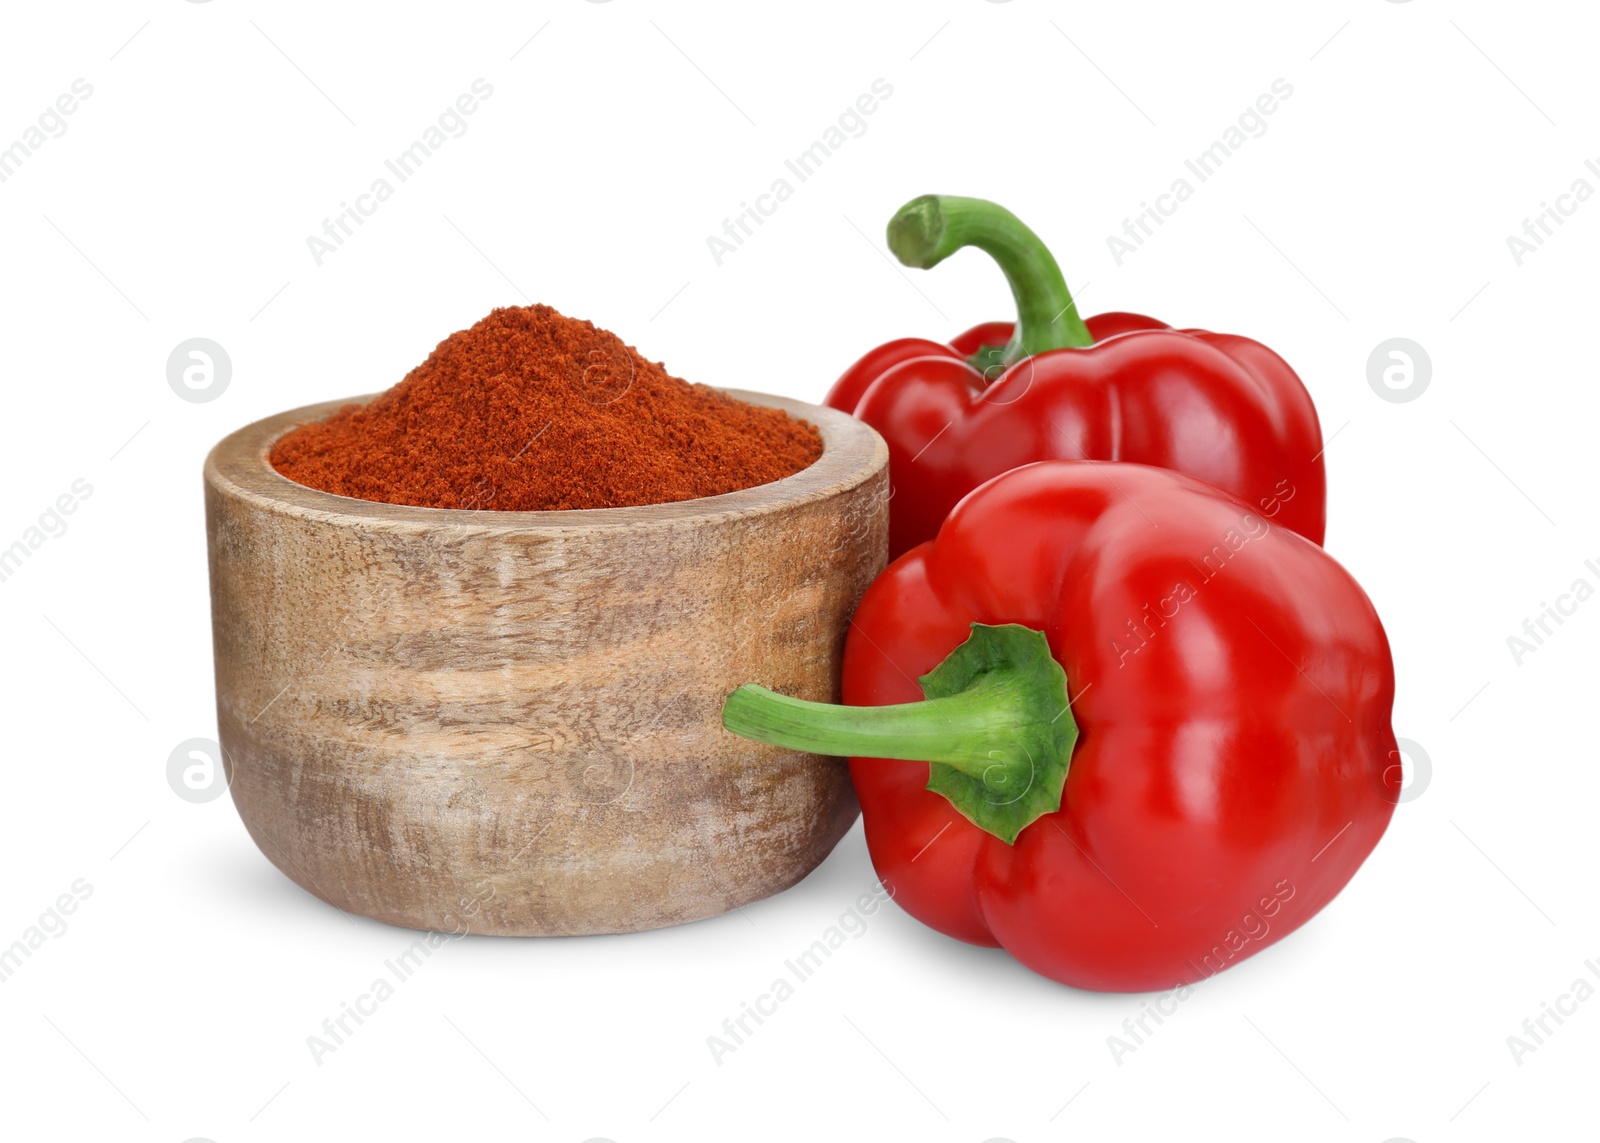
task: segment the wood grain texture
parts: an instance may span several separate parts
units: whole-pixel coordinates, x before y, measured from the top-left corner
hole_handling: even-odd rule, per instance
[[[262,852],[297,884],[346,911],[413,928],[507,935],[568,935],[635,931],[709,917],[769,896],[799,881],[831,851],[859,812],[843,762],[746,742],[721,730],[721,700],[748,680],[808,698],[835,701],[844,634],[856,602],[886,561],[887,449],[872,429],[837,411],[740,391],[740,398],[783,408],[820,428],[825,452],[812,467],[774,484],[682,503],[604,510],[520,513],[419,508],[358,501],[296,485],[265,460],[272,442],[294,425],[326,417],[345,401],[304,408],[251,424],[220,442],[205,462],[205,479],[219,727],[234,803]]]

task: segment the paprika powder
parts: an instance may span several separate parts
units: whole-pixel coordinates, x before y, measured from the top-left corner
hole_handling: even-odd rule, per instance
[[[497,308],[471,328],[451,335],[397,385],[365,405],[348,404],[327,420],[297,427],[274,444],[269,460],[281,475],[306,486],[364,500],[438,508],[523,511],[609,508],[678,501],[726,493],[782,479],[812,464],[823,451],[816,428],[775,408],[757,406],[673,376],[604,329],[562,315],[547,305]]]

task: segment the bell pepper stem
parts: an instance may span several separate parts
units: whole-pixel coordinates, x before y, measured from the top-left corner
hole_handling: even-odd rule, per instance
[[[972,778],[1005,784],[1004,764],[996,760],[1009,736],[1009,728],[1021,712],[1022,697],[1014,686],[991,682],[950,697],[896,705],[869,707],[823,704],[786,696],[752,683],[736,689],[725,702],[723,718],[725,728],[744,737],[819,754],[846,757],[856,756],[945,763]]]
[[[906,265],[927,270],[963,247],[975,246],[991,256],[1005,275],[1017,307],[1017,320],[1012,340],[1000,350],[987,347],[972,358],[979,369],[992,364],[1007,367],[1028,356],[1056,349],[1088,347],[1094,340],[1076,308],[1058,264],[1038,236],[1007,209],[986,200],[956,196],[926,195],[906,203],[888,223],[888,245],[897,258]]]
[[[785,696],[753,683],[739,687],[726,698],[722,722],[729,732],[760,742],[825,755],[929,762],[929,789],[942,795],[968,819],[1011,845],[1020,831],[1037,818],[1058,809],[1077,728],[1069,709],[1065,674],[1041,633],[1019,625],[987,626],[974,623],[971,637],[920,681],[925,701],[885,706],[837,706]]]

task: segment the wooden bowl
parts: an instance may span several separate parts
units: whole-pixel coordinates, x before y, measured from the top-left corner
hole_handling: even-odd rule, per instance
[[[765,486],[684,502],[604,510],[517,512],[432,509],[367,502],[315,490],[283,478],[266,460],[272,442],[295,425],[325,418],[347,401],[311,406],[259,421],[222,440],[205,461],[205,482],[220,743],[235,805],[261,851],[297,884],[345,911],[416,929],[526,936],[631,932],[709,917],[767,897],[799,881],[829,853],[859,813],[843,762],[751,743],[723,731],[719,712],[726,693],[748,680],[811,699],[836,701],[843,640],[855,603],[886,561],[887,449],[873,429],[835,410],[739,391],[743,400],[778,407],[819,427],[825,452],[809,469]]]

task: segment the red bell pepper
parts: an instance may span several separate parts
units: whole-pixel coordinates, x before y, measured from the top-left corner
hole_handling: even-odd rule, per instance
[[[748,684],[728,696],[723,723],[737,734],[790,748],[849,757],[873,864],[899,905],[936,930],[974,944],[1004,947],[1031,969],[1070,986],[1134,992],[1191,983],[1245,959],[1299,927],[1339,893],[1381,838],[1398,797],[1400,775],[1390,717],[1394,686],[1389,647],[1374,608],[1352,577],[1319,547],[1201,481],[1156,467],[1058,461],[1027,465],[992,479],[960,502],[934,541],[896,560],[863,596],[845,643],[841,707],[803,701]]]
[[[847,370],[830,391],[825,402],[869,422],[888,441],[894,498],[890,516],[890,558],[933,536],[954,503],[984,480],[1020,465],[1045,458],[1143,462],[1188,473],[1238,496],[1283,526],[1321,544],[1325,525],[1325,479],[1319,423],[1311,398],[1290,366],[1269,348],[1242,336],[1178,329],[1139,314],[1106,313],[1081,321],[1055,259],[1035,234],[1007,210],[980,199],[924,195],[901,208],[888,225],[888,246],[904,264],[928,269],[965,246],[977,246],[996,260],[1011,286],[1019,314],[1016,324],[985,323],[944,344],[918,338],[896,340],[874,349]]]

